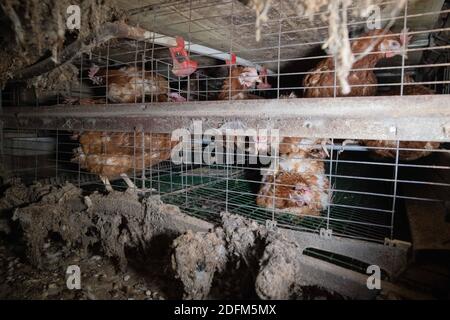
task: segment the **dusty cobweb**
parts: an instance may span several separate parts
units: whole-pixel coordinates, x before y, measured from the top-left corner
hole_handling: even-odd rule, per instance
[[[298,16],[307,18],[311,21],[318,19],[328,24],[328,36],[322,47],[329,54],[333,56],[335,60],[336,79],[342,93],[346,94],[350,93],[351,89],[347,80],[353,65],[357,60],[361,59],[373,50],[376,40],[361,54],[357,57],[352,53],[350,41],[348,23],[350,17],[368,18],[370,13],[368,9],[376,2],[372,0],[355,1],[350,0],[296,0],[292,1],[287,1],[288,5],[293,6]],[[251,5],[256,14],[256,20],[255,25],[257,42],[261,40],[261,31],[263,24],[269,21],[268,13],[273,2],[272,0],[251,0]],[[390,20],[384,27],[386,33],[391,28],[395,21],[395,16],[401,11],[407,0],[399,0],[392,8],[390,16]]]

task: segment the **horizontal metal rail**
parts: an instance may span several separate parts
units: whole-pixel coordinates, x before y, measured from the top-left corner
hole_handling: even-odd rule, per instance
[[[202,120],[203,130],[220,127],[227,122],[238,121],[242,127],[257,129],[279,129],[282,136],[329,137],[340,139],[352,139],[426,141],[450,141],[450,95],[428,95],[426,96],[360,97],[305,99],[291,99],[189,102],[181,104],[174,103],[132,104],[118,104],[75,106],[60,105],[49,107],[4,107],[0,116],[5,128],[57,129],[70,131],[85,130],[118,131],[132,131],[137,129],[154,132],[169,132],[181,128],[190,128],[194,120]]]

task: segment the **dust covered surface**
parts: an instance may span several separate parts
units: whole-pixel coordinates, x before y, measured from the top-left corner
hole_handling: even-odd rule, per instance
[[[177,282],[171,274],[170,261],[170,249],[172,240],[187,230],[181,221],[184,217],[177,207],[163,204],[158,197],[139,196],[131,191],[103,194],[96,192],[89,194],[69,183],[62,185],[42,185],[38,183],[28,187],[15,179],[4,192],[0,200],[0,261],[0,273],[3,280],[0,286],[0,298],[28,298],[43,299],[47,298],[90,299],[130,298],[147,299],[180,298]],[[83,286],[81,291],[68,290],[65,283],[65,273],[68,265],[78,265],[82,271]]]
[[[225,242],[223,238],[223,230],[218,228],[213,232],[199,232],[195,233],[189,231],[175,240],[174,244],[175,251],[172,257],[172,265],[178,277],[184,285],[185,294],[183,298],[190,299],[203,299],[208,297],[212,284],[215,273],[220,272],[224,270],[227,262],[226,253]]]
[[[220,299],[228,298],[241,299],[255,298],[270,299],[313,298],[317,296],[313,288],[311,296],[305,296],[298,260],[300,252],[296,243],[276,230],[270,230],[263,226],[240,216],[222,213],[219,225],[215,226],[185,215],[175,206],[164,204],[159,197],[139,194],[130,190],[105,194],[97,192],[89,193],[69,183],[62,185],[45,185],[37,183],[27,187],[18,180],[12,180],[0,199],[0,278],[4,279],[0,284],[0,298],[35,299]],[[66,284],[66,270],[69,265],[78,265],[81,271],[82,290],[68,290]]]
[[[131,191],[121,192],[115,191],[105,195],[97,192],[85,196],[82,190],[69,183],[59,186],[53,186],[37,184],[27,187],[20,182],[15,181],[5,192],[0,202],[0,209],[5,220],[12,214],[12,222],[17,222],[22,230],[24,240],[27,244],[29,257],[32,264],[39,268],[43,266],[46,248],[44,244],[50,235],[57,236],[68,248],[79,251],[82,256],[86,254],[90,248],[99,247],[106,256],[116,260],[120,269],[125,270],[128,262],[125,251],[129,249],[138,249],[145,252],[153,237],[162,234],[167,235],[179,233],[177,224],[170,219],[175,215],[183,216],[177,207],[163,204],[158,197],[139,197],[137,193]]]
[[[4,86],[7,80],[12,78],[15,70],[24,68],[50,56],[56,57],[68,43],[80,37],[84,37],[96,31],[103,23],[124,19],[123,13],[112,5],[109,1],[101,0],[86,1],[74,0],[30,0],[26,1],[14,0],[2,0],[0,7],[0,21],[4,27],[0,32],[0,88]],[[57,68],[47,76],[34,78],[29,84],[34,84],[41,89],[52,90],[65,89],[65,83],[60,81],[67,81],[77,77],[79,71],[72,65]],[[81,23],[79,30],[66,30],[67,8],[71,5],[80,5]]]
[[[317,288],[308,288],[310,283],[302,280],[301,267],[299,260],[302,251],[294,241],[276,230],[269,230],[264,226],[240,216],[225,213],[221,213],[221,225],[208,232],[187,232],[176,239],[173,244],[172,266],[178,279],[182,282],[184,289],[183,299],[202,299],[206,297],[213,297],[219,292],[225,293],[228,297],[243,298],[239,293],[245,292],[246,297],[266,299],[298,299],[316,297],[305,292],[315,292]],[[327,293],[321,294],[326,298],[338,296]]]

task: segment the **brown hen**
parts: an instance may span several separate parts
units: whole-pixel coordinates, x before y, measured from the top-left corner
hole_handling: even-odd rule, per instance
[[[300,216],[307,215],[319,216],[320,212],[328,207],[329,201],[329,181],[325,174],[325,167],[322,159],[326,157],[327,153],[322,151],[323,145],[320,139],[315,140],[300,138],[285,137],[282,144],[280,145],[279,162],[272,164],[272,170],[267,171],[263,171],[263,175],[262,186],[258,194],[256,203],[260,206],[270,208],[276,208],[282,211],[289,212]]]
[[[250,93],[247,91],[254,88],[257,83],[261,83],[263,81],[258,74],[257,69],[253,67],[235,66],[231,66],[231,73],[229,77],[225,79],[220,92],[218,96],[218,100],[236,100],[259,99],[264,99],[261,97]]]
[[[119,69],[111,69],[101,68],[94,65],[89,72],[89,77],[95,85],[105,85],[107,90],[106,96],[111,101],[117,103],[129,103],[140,102],[142,101],[142,97],[148,95],[153,97],[154,101],[163,102],[168,101],[169,88],[169,84],[167,79],[159,75],[152,72],[146,71],[138,67],[126,66]]]
[[[329,182],[324,174],[323,162],[322,167],[317,172],[301,173],[293,171],[289,171],[281,170],[273,174],[263,175],[263,185],[258,194],[256,202],[260,207],[273,208],[273,206],[281,211],[289,212],[300,216],[307,215],[319,216],[320,212],[328,207],[329,199]]]
[[[399,146],[400,150],[399,155],[399,160],[410,161],[414,161],[427,156],[440,147],[440,143],[437,142],[400,141]],[[367,146],[373,148],[382,148],[380,149],[371,149],[371,152],[378,157],[396,159],[397,150],[396,152],[397,145],[397,141],[377,140],[362,141]],[[430,95],[435,94],[435,91],[422,85],[404,85],[403,92],[404,95]],[[401,91],[400,85],[385,92],[380,92],[379,95],[400,95]],[[404,78],[404,84],[412,84],[415,82],[413,78],[407,75]],[[401,150],[403,149],[419,149],[417,150]],[[384,149],[386,148],[394,148],[392,149]]]
[[[80,134],[76,133],[73,138],[79,138],[80,147],[74,150],[75,155],[72,161],[79,163],[81,168],[93,173],[98,174],[105,184],[108,191],[113,190],[108,179],[122,177],[130,187],[135,187],[126,174],[133,170],[141,171],[142,167],[147,168],[170,158],[171,151],[173,144],[169,134],[112,132],[89,131]],[[140,102],[145,95],[149,95],[157,101],[180,101],[168,91],[169,85],[168,80],[163,77],[139,68],[126,66],[119,69],[112,69],[108,70],[94,66],[89,73],[89,78],[96,84],[105,84],[107,88],[107,99],[113,102],[122,103]],[[107,101],[79,99],[78,104],[92,104],[103,103]],[[145,147],[141,147],[142,139]]]
[[[134,170],[138,172],[142,171],[143,165],[145,169],[170,158],[172,148],[176,142],[172,142],[169,134],[155,133],[132,133],[116,132],[118,133],[89,131],[79,135],[80,147],[74,150],[75,155],[72,161],[80,164],[80,167],[92,173],[98,174],[107,187],[108,191],[112,190],[108,179],[122,177],[130,187],[135,187],[128,178],[126,174]],[[143,142],[144,148],[141,147]]]
[[[263,171],[262,185],[257,197],[257,204],[262,207],[270,208],[274,208],[301,216],[307,215],[312,216],[319,216],[321,211],[325,210],[328,206],[330,197],[329,192],[329,181],[325,174],[325,168],[323,159],[330,155],[325,147],[327,139],[311,139],[299,137],[281,137],[281,141],[278,147],[279,159],[278,163],[274,162],[271,167],[272,171]],[[271,150],[271,145],[274,141],[258,137],[259,150]],[[280,96],[281,99],[290,99],[297,98],[295,94],[291,93],[292,94]]]
[[[373,69],[380,60],[386,58],[391,58],[402,53],[402,46],[407,44],[408,38],[403,34],[399,37],[394,35],[390,32],[382,36],[383,30],[372,30],[363,35],[361,39],[354,40],[351,46],[353,54],[362,54],[374,41],[375,45],[371,53],[358,60],[353,64],[352,69],[348,77],[348,82],[351,87],[351,91],[347,96],[372,96],[376,95],[377,89],[377,79],[373,70],[363,70],[366,69]],[[336,87],[335,75],[334,58],[330,57],[320,62],[305,78],[303,82],[305,92],[304,96],[309,98],[322,97],[335,97],[335,85]],[[336,88],[336,96],[344,96],[340,88]]]

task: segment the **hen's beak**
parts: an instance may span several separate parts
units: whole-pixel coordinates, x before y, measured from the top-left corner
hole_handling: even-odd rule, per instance
[[[406,61],[408,58],[408,53],[406,47],[403,51],[402,49],[401,55]]]
[[[324,140],[321,142],[321,146],[323,150],[327,157],[330,157],[330,155],[327,148],[327,142],[328,141]]]

